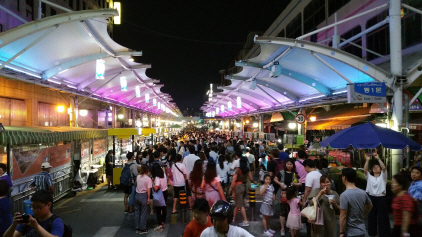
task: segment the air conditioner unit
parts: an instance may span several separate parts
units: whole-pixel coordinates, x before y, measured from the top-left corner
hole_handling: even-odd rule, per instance
[[[282,68],[278,63],[279,62],[275,62],[273,66],[271,68],[270,77],[275,78],[279,77],[282,73],[281,74]]]

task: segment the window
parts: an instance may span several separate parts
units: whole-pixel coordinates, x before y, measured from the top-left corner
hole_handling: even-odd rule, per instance
[[[367,48],[382,55],[387,55],[390,53],[389,36],[389,25],[387,24],[373,31],[366,35],[367,44]],[[388,15],[388,10],[387,10],[368,20],[366,24],[366,29],[367,29],[372,26],[385,19]],[[379,57],[369,52],[367,52],[367,60],[371,60]]]
[[[46,5],[43,1],[41,4],[42,12],[43,17],[46,17]]]
[[[69,117],[67,113],[67,109],[65,109],[65,111],[61,113],[57,111],[57,105],[50,104],[44,103],[38,103],[38,126],[69,126]]]
[[[6,98],[1,98],[0,96],[0,123],[1,123],[5,126],[25,126],[26,124],[26,116],[27,118],[26,109],[26,105],[25,101]]]
[[[33,20],[34,4],[34,0],[26,0],[26,14],[27,18],[31,19],[32,20]]]
[[[341,8],[347,4],[351,0],[328,0],[328,12],[329,16],[330,16],[336,12]]]
[[[360,48],[350,44],[347,44],[341,48],[342,50],[361,58],[362,58],[362,49]],[[357,26],[340,36],[342,38],[347,40],[348,39],[360,33],[361,33],[361,25]],[[361,37],[351,42],[361,46],[362,46],[362,37]]]
[[[92,128],[94,127],[93,112],[92,110],[88,110],[88,114],[85,116],[78,116],[78,125],[79,127],[88,128]]]
[[[50,9],[50,16],[53,16],[57,14],[55,9],[51,8]]]
[[[278,37],[285,37],[285,30],[284,29],[281,31],[280,32],[277,36]]]
[[[421,15],[413,12],[407,11],[407,15],[405,12],[405,16],[402,19],[402,42],[403,48],[409,47],[422,42],[422,33],[421,26],[422,28],[421,19]]]
[[[302,26],[301,17],[301,13],[299,13],[286,27],[286,38],[296,38],[302,35]]]
[[[325,20],[325,0],[313,0],[305,7],[304,12],[304,34],[308,33],[317,29],[317,26]]]

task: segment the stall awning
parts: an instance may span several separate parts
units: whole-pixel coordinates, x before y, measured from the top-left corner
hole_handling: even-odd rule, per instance
[[[350,127],[354,124],[360,122],[364,120],[369,116],[367,115],[363,115],[365,116],[360,116],[348,119],[340,119],[328,120],[318,121],[310,123],[308,123],[307,128],[307,130],[339,130],[344,129]]]
[[[99,129],[78,128],[70,127],[27,127],[5,126],[5,131],[0,131],[0,145],[8,145],[6,144],[14,145],[33,144],[46,143],[52,143],[56,142],[76,140],[96,138],[102,138],[107,137],[107,130]]]
[[[152,134],[156,133],[156,130],[153,128],[117,128],[115,129],[108,129],[108,135],[111,136],[117,136],[118,139],[128,139],[133,135],[137,135],[150,136],[150,134]]]
[[[276,112],[274,113],[273,113],[270,121],[271,123],[274,122],[284,121],[284,117],[283,116],[280,112]]]

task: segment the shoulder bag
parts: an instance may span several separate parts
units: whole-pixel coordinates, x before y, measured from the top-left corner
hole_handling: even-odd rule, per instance
[[[316,199],[314,196],[313,200],[314,204],[313,206],[308,206],[301,211],[301,215],[307,218],[309,222],[310,221],[314,221],[316,220],[317,212],[317,206]]]
[[[166,203],[164,199],[163,193],[160,187],[156,192],[154,188],[152,188],[153,204],[155,206],[166,206]]]
[[[324,225],[323,211],[319,203],[316,199],[315,197],[313,198],[314,206],[315,206],[317,211],[316,212],[316,219],[314,220],[313,221],[308,219],[308,222],[315,225]]]

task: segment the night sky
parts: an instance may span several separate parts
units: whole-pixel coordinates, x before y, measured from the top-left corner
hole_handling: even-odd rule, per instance
[[[191,0],[180,1],[167,0],[120,0],[122,7],[122,24],[114,26],[114,40],[120,44],[131,49],[143,51],[143,56],[135,58],[137,62],[151,64],[152,68],[146,71],[148,77],[160,80],[164,85],[162,91],[171,95],[174,101],[181,110],[190,109],[199,110],[205,101],[205,94],[209,88],[209,84],[220,85],[220,77],[219,70],[227,68],[241,50],[249,32],[254,31],[264,32],[280,14],[289,1],[285,0]]]

